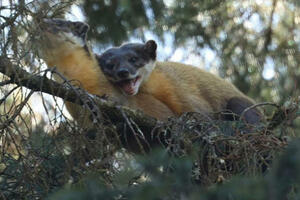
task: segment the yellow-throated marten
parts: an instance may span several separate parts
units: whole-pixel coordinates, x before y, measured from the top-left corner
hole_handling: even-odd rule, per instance
[[[141,110],[150,115],[159,119],[163,120],[171,116],[177,116],[185,112],[193,111],[215,117],[214,113],[224,110],[230,110],[235,114],[240,115],[245,109],[253,104],[253,100],[244,95],[235,87],[230,83],[210,73],[195,67],[179,63],[171,62],[156,62],[156,43],[151,40],[144,44],[132,43],[126,44],[120,47],[109,49],[101,55],[95,55],[88,47],[86,41],[86,36],[89,26],[81,22],[73,22],[57,19],[47,20],[41,26],[43,31],[40,50],[43,58],[50,67],[54,67],[69,80],[77,80],[73,82],[89,92],[100,96],[107,95],[119,103],[128,107]],[[244,114],[246,122],[255,123],[259,121],[261,117],[257,109],[251,109]],[[68,109],[74,118],[78,117],[75,108],[69,104]],[[226,119],[232,119],[232,115],[223,117]]]
[[[156,50],[157,46],[154,40],[148,40],[145,44],[135,43],[130,43],[117,47],[109,49],[100,56],[96,57],[104,74],[111,83],[128,97],[133,95],[142,94],[149,94],[164,104],[177,115],[187,112],[198,112],[213,117],[216,112],[227,110],[234,114],[224,115],[222,119],[233,119],[233,116],[241,115],[244,110],[253,104],[253,100],[243,94],[235,87],[230,83],[210,73],[195,67],[179,63],[171,62],[156,62]],[[245,120],[249,123],[255,123],[259,122],[261,117],[258,110],[251,109],[244,114]]]

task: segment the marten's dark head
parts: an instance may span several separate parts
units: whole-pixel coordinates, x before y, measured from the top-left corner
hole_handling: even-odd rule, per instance
[[[116,48],[112,48],[107,50],[101,55],[97,57],[100,66],[103,72],[108,79],[114,84],[121,89],[121,91],[127,95],[134,95],[138,93],[139,88],[143,82],[147,80],[155,66],[157,45],[155,41],[149,39],[145,44],[135,43],[129,43]]]

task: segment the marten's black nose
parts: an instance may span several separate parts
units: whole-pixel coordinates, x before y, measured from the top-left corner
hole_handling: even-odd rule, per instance
[[[117,73],[118,77],[121,78],[127,78],[129,76],[129,72],[128,69],[124,68],[120,68]]]

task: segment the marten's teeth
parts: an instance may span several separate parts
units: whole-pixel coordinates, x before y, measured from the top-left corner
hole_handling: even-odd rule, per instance
[[[127,80],[125,80],[118,82],[119,87],[128,95],[132,95],[136,93],[137,87],[136,89],[137,85],[136,85],[138,81],[139,79],[140,81],[140,76],[137,77],[133,79]]]

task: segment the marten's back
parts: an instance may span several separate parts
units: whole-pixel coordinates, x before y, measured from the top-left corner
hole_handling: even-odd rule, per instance
[[[147,92],[152,94],[170,107],[174,112],[179,114],[190,111],[206,113],[207,114],[220,111],[225,110],[228,100],[234,97],[243,98],[252,103],[254,102],[242,93],[233,85],[225,80],[222,79],[213,74],[193,66],[183,64],[174,62],[157,62],[156,67],[152,73],[147,83],[142,88],[139,92]]]

